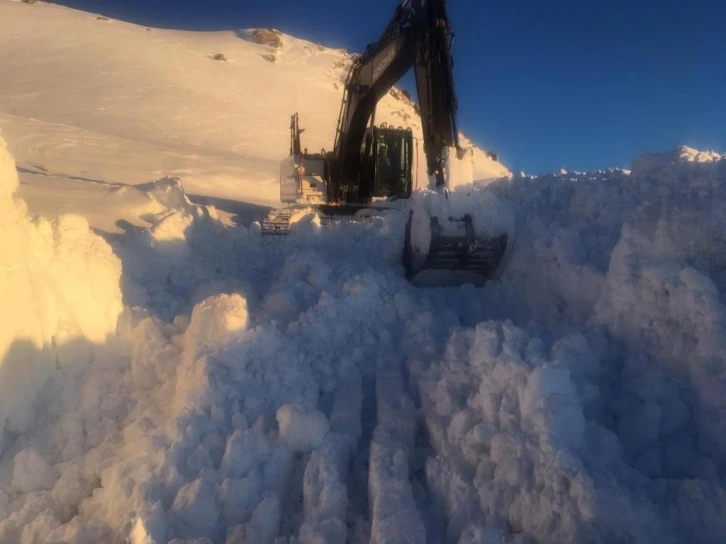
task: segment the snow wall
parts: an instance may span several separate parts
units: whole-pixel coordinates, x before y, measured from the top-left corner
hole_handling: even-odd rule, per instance
[[[0,452],[5,433],[22,433],[32,422],[37,395],[51,372],[81,372],[93,359],[93,344],[103,343],[115,331],[117,319],[122,310],[120,285],[121,263],[104,239],[92,233],[84,217],[64,216],[53,222],[28,216],[24,201],[12,198],[18,183],[14,160],[8,152],[5,141],[0,138],[0,307],[3,311],[0,326],[0,415]]]

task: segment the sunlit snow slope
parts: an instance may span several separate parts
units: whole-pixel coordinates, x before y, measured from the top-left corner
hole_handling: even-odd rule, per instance
[[[0,126],[20,166],[22,179],[37,184],[40,176],[73,181],[78,179],[134,184],[165,176],[178,176],[190,193],[229,198],[277,206],[279,162],[289,151],[289,115],[299,111],[304,132],[304,143],[310,150],[332,147],[345,77],[350,64],[350,54],[281,34],[281,47],[253,43],[251,32],[245,30],[206,33],[151,29],[49,4],[29,4],[0,0]],[[421,139],[420,120],[411,103],[395,91],[382,99],[376,120],[411,127]],[[498,177],[508,171],[477,149],[477,179]],[[425,177],[425,159],[421,153],[417,170],[422,181]],[[39,195],[24,187],[24,196],[33,202]],[[213,60],[220,53],[227,60]]]

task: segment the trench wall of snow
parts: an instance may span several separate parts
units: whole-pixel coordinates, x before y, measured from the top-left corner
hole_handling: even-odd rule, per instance
[[[52,223],[42,218],[31,218],[28,214],[24,202],[12,197],[19,183],[14,161],[8,152],[5,141],[0,137],[0,306],[2,314],[0,329],[0,427],[10,433],[22,432],[32,422],[34,398],[50,374],[66,364],[78,365],[80,360],[92,360],[93,343],[101,343],[115,331],[116,321],[122,309],[120,287],[121,263],[103,239],[92,233],[85,219],[78,216],[63,216]],[[0,452],[3,439],[0,433]]]
[[[726,426],[726,361],[724,357],[724,264],[726,257],[726,156],[683,148],[667,153],[646,155],[634,161],[632,172],[563,173],[541,178],[520,177],[491,187],[513,206],[517,220],[517,244],[500,283],[485,290],[481,298],[493,320],[452,334],[442,358],[429,363],[412,360],[409,365],[420,395],[428,432],[437,455],[426,463],[427,480],[438,507],[448,514],[447,539],[473,543],[486,536],[496,542],[524,535],[544,541],[619,541],[627,537],[644,542],[721,541],[726,533]]]

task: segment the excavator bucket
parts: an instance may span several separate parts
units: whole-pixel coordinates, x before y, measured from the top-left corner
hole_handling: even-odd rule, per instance
[[[427,247],[423,244],[412,243],[412,232],[413,214],[411,213],[406,227],[403,263],[406,271],[406,277],[415,284],[423,286],[434,285],[456,285],[466,283],[480,285],[493,277],[501,265],[507,250],[509,238],[508,233],[501,233],[487,237],[477,236],[473,227],[473,218],[468,214],[461,218],[443,218],[444,225],[440,222],[440,218],[432,217],[429,224],[430,242]]]
[[[469,214],[459,217],[432,217],[426,214],[421,218],[421,212],[410,211],[405,232],[403,255],[403,265],[406,271],[406,278],[417,286],[448,286],[469,283],[482,286],[487,280],[497,276],[511,248],[512,233],[496,230],[488,235],[478,232],[474,227],[474,218]]]
[[[456,193],[444,194],[431,191],[421,197],[412,199],[405,231],[403,262],[407,279],[420,286],[445,286],[469,283],[479,285],[496,276],[502,270],[512,248],[514,235],[514,221],[512,212],[491,193],[480,191],[473,194]]]

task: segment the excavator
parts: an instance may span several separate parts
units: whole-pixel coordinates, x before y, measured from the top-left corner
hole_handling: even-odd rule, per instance
[[[401,208],[407,215],[402,261],[407,278],[412,281],[434,272],[461,273],[461,282],[480,284],[497,272],[511,243],[511,233],[504,231],[491,232],[483,224],[488,218],[477,216],[479,209],[468,194],[453,191],[453,175],[471,162],[471,151],[460,148],[456,117],[457,100],[454,88],[451,49],[453,37],[443,0],[405,0],[395,8],[394,14],[377,41],[368,45],[364,53],[354,60],[347,77],[332,151],[313,153],[302,147],[298,113],[292,115],[290,155],[281,162],[280,181],[281,201],[290,207],[274,211],[262,224],[262,234],[288,234],[291,219],[300,207],[313,208],[325,217],[351,215],[369,209]],[[411,129],[375,124],[376,103],[412,68],[415,76],[429,183],[428,188],[415,190],[412,172],[415,152],[413,135]]]

